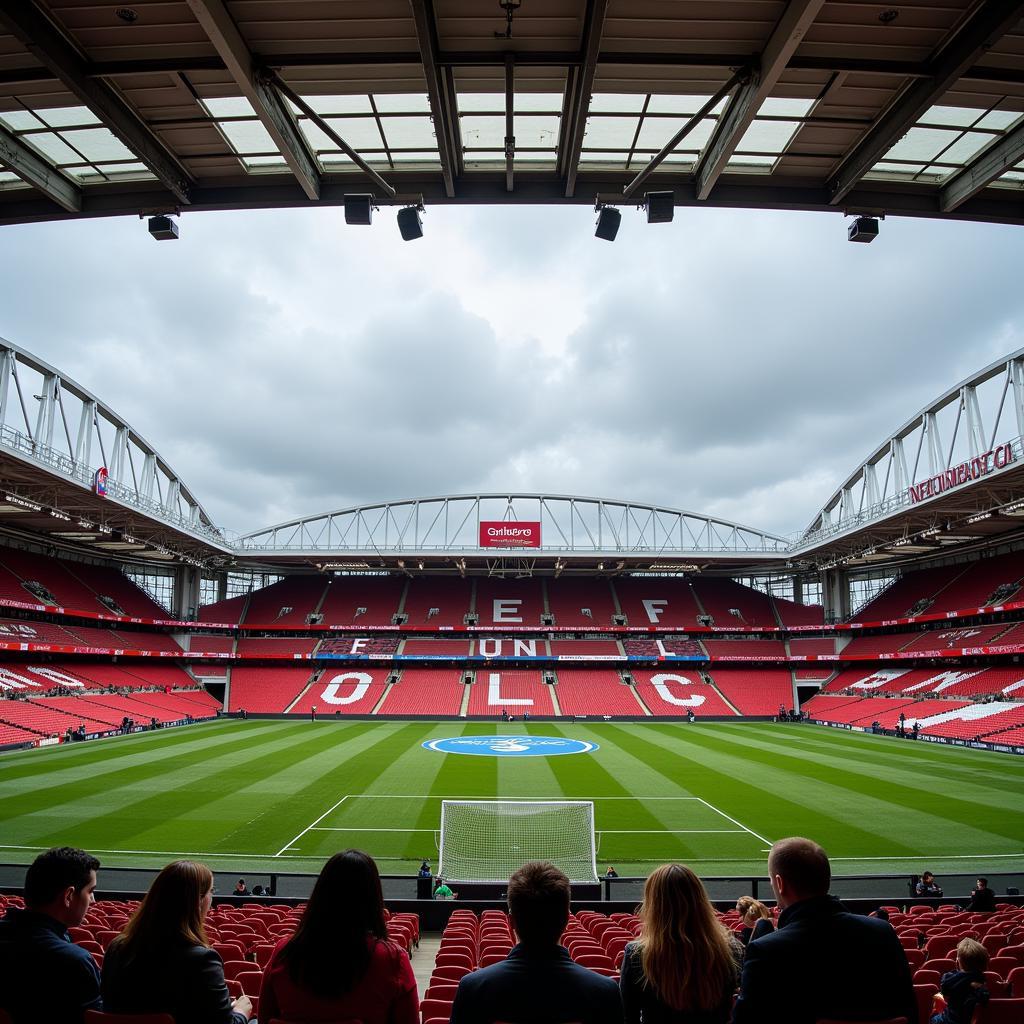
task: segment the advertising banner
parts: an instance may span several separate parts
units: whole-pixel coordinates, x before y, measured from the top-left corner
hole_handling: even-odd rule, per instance
[[[520,521],[482,521],[480,525],[479,542],[481,548],[539,548],[541,544],[541,523]]]

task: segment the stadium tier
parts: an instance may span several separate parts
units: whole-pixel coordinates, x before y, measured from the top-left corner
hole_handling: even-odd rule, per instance
[[[635,716],[644,714],[642,707],[633,688],[624,682],[619,672],[612,670],[560,669],[557,673],[557,682],[554,695],[558,702],[562,715],[581,715],[585,716],[618,715]]]
[[[466,579],[443,579],[433,580],[421,577],[409,581],[403,609],[409,625],[433,627],[463,625],[472,603],[473,581]]]
[[[369,577],[361,579],[349,577],[335,576],[330,579],[330,583],[320,605],[319,612],[325,625],[387,626],[393,624],[405,587],[405,579],[395,577]]]
[[[287,656],[308,655],[312,653],[317,644],[316,639],[293,638],[253,638],[243,637],[238,640],[237,650],[238,654],[252,657],[262,655]],[[351,641],[347,642],[351,647]]]
[[[465,694],[464,674],[458,669],[405,669],[399,679],[391,688],[377,714],[426,716],[437,715],[459,715]]]
[[[617,640],[564,640],[552,639],[547,643],[552,656],[565,656],[582,659],[591,656],[621,656],[623,652]]]
[[[794,656],[823,655],[831,655],[836,653],[836,639],[830,638],[790,638],[789,643],[790,654]]]
[[[286,711],[302,693],[311,680],[311,667],[256,667],[237,666],[231,670],[228,710],[258,713],[278,713]]]
[[[523,580],[481,579],[476,583],[476,614],[480,625],[521,625],[539,627],[545,614],[543,585],[540,579]]]
[[[747,660],[765,657],[775,659],[780,659],[786,657],[786,651],[782,642],[777,640],[760,640],[754,639],[732,640],[707,639],[702,642],[709,655],[721,658],[736,658]]]
[[[776,715],[780,706],[788,709],[795,706],[792,677],[788,670],[754,670],[713,668],[709,675],[724,697],[741,715],[760,716]]]
[[[533,715],[551,715],[555,713],[551,693],[552,687],[544,683],[540,671],[505,671],[481,670],[476,672],[474,683],[470,686],[470,696],[467,713],[476,716],[499,716],[503,710],[519,719],[525,711]]]
[[[615,581],[614,585],[621,609],[630,626],[667,626],[684,628],[697,626],[703,611],[695,598],[692,584],[681,580],[657,577],[637,579],[623,578]]]
[[[719,627],[736,626],[780,626],[769,597],[765,594],[742,585],[730,579],[697,577],[693,585],[694,595],[707,615],[711,616],[714,625]]]
[[[806,605],[774,596],[772,600],[779,621],[786,627],[801,626],[821,626],[824,622],[824,608],[820,605]]]
[[[306,624],[318,608],[328,586],[327,579],[319,575],[301,575],[285,577],[269,586],[252,592],[243,621],[247,624],[300,626]]]
[[[470,655],[472,645],[476,642],[468,639],[406,639],[402,646],[402,653],[411,656],[422,656],[431,658],[450,657],[465,657]]]
[[[319,675],[290,709],[292,714],[309,714],[315,706],[319,715],[326,717],[332,715],[368,715],[373,713],[384,694],[391,673],[385,669],[328,669]]]
[[[553,617],[553,623],[558,626],[577,626],[595,628],[612,625],[616,614],[616,607],[607,582],[602,580],[587,580],[565,579],[556,581],[548,581],[547,592],[549,610]]]
[[[695,717],[714,716],[735,716],[737,712],[725,702],[720,692],[696,671],[678,670],[655,672],[645,670],[633,672],[636,693],[653,717],[686,718],[691,711]],[[777,703],[771,714],[777,711]]]

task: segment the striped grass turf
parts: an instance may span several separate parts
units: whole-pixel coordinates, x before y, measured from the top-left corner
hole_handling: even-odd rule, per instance
[[[443,754],[421,747],[429,738],[509,732],[501,723],[308,721],[233,721],[14,754],[0,758],[0,860],[22,864],[48,845],[73,844],[95,851],[106,865],[159,866],[175,856],[193,855],[224,871],[316,871],[330,852],[352,845],[371,851],[385,872],[408,872],[424,857],[435,860],[441,801],[444,797],[593,799],[601,863],[613,863],[621,874],[644,873],[655,863],[681,859],[706,875],[763,873],[769,842],[784,835],[803,834],[819,840],[832,856],[836,873],[936,871],[1024,871],[1024,761],[1009,756],[805,726],[757,723],[627,724],[516,723],[516,731],[589,740],[600,746],[591,754],[542,758],[488,758]]]

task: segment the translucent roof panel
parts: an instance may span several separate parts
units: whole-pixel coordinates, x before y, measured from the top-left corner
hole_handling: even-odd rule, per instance
[[[561,94],[539,93],[516,93],[513,98],[513,137],[515,141],[515,162],[534,165],[555,164],[560,127],[562,98]],[[492,165],[505,162],[506,115],[505,110],[505,93],[460,93],[458,97],[459,121],[464,160],[468,166]]]
[[[246,170],[264,170],[281,169],[287,166],[274,141],[257,117],[249,101],[243,97],[221,97],[201,100],[203,105],[211,115],[230,147]]]

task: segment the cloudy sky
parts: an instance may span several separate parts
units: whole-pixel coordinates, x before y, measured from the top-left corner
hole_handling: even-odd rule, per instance
[[[1024,230],[997,226],[889,219],[872,246],[850,245],[839,215],[679,209],[673,224],[649,226],[629,210],[615,244],[595,240],[590,208],[439,208],[427,212],[425,239],[403,244],[388,209],[368,228],[345,227],[340,210],[185,215],[177,243],[154,243],[137,218],[9,227],[0,231],[0,335],[51,362],[102,398],[159,448],[220,525],[242,533],[293,517],[370,501],[487,490],[568,493],[664,503],[787,534],[803,528],[844,476],[900,423],[959,379],[1024,343]]]

